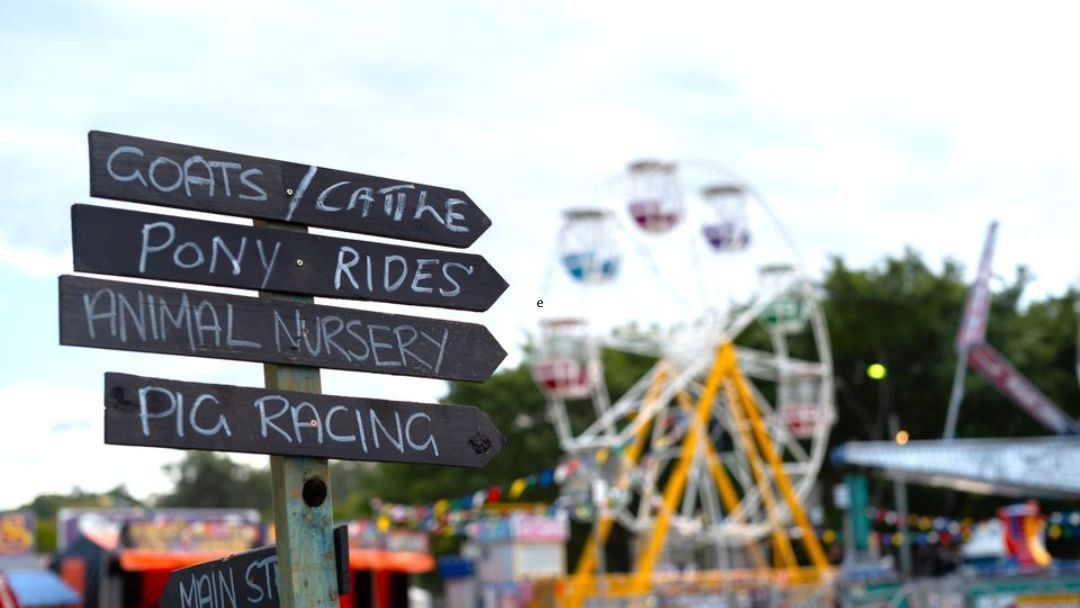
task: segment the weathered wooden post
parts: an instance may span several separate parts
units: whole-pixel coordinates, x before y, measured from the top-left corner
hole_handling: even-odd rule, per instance
[[[270,454],[277,546],[175,572],[162,603],[171,606],[334,607],[346,587],[347,542],[334,534],[328,458],[481,467],[501,448],[506,439],[477,408],[321,395],[320,367],[419,377],[485,381],[507,354],[482,325],[313,304],[318,296],[484,311],[505,291],[507,284],[482,256],[309,234],[308,226],[466,248],[492,224],[485,214],[461,191],[102,132],[90,132],[91,196],[255,218],[254,227],[86,205],[72,206],[73,259],[75,271],[256,290],[260,298],[71,276],[60,276],[60,334],[61,344],[263,362],[266,386],[255,389],[108,373],[105,379],[105,443]]]
[[[331,530],[333,523],[329,462],[327,458],[298,457],[271,455],[270,462],[277,547],[279,563],[287,564],[286,569],[279,568],[279,587],[282,608],[298,608],[306,606],[317,608],[333,608],[339,606],[338,587],[335,577],[336,558]],[[281,389],[316,394],[322,392],[320,368],[264,363],[264,384],[267,389]],[[266,300],[284,299],[312,303],[313,298],[291,296],[270,292],[260,292],[260,298]],[[289,229],[288,225],[263,222],[266,227]],[[299,232],[306,232],[305,228],[293,229]]]

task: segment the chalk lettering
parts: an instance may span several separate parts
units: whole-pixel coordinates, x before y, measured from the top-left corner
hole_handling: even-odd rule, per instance
[[[457,206],[467,205],[466,201],[456,198],[452,198],[446,201],[446,213],[445,226],[452,232],[469,232],[469,227],[459,224],[454,224],[455,220],[463,220],[466,218],[462,213],[452,210]]]
[[[458,247],[469,247],[491,224],[490,220],[462,191],[328,169],[95,131],[90,133],[91,196],[304,224]]]
[[[190,579],[190,586],[186,585],[181,580],[180,587],[181,608],[197,607],[196,589],[198,577],[194,575]]]
[[[311,165],[300,183],[295,189],[292,198],[291,198],[285,220],[291,220],[296,209],[299,205],[306,191],[314,177],[318,168]]]
[[[375,331],[381,331],[388,332],[390,328],[384,325],[370,325],[369,323],[368,328],[369,344],[374,357],[374,361],[377,366],[398,366],[402,364],[398,361],[394,360],[382,360],[379,356],[379,348],[392,349],[393,345],[387,342],[378,342],[375,336]]]
[[[184,163],[183,167],[185,192],[189,198],[192,196],[191,185],[208,186],[208,196],[213,198],[215,183],[211,166],[198,154],[187,159]],[[192,174],[191,169],[196,165],[201,165],[206,171],[206,176],[197,176]]]
[[[419,259],[416,261],[417,267],[411,285],[412,291],[419,293],[431,293],[433,288],[421,286],[420,281],[431,278],[432,274],[422,271],[426,265],[439,263],[439,259]]]
[[[419,412],[410,416],[406,423],[404,433],[409,446],[414,449],[421,452],[425,450],[430,446],[435,456],[439,455],[438,447],[435,440],[434,436],[429,434],[423,443],[418,443],[413,440],[411,432],[411,428],[415,421],[422,419],[430,422],[431,418],[425,413]]]
[[[231,262],[233,275],[239,275],[241,271],[241,262],[247,242],[247,237],[242,237],[240,241],[238,252],[233,252],[219,235],[212,238],[211,249],[212,247],[211,260],[209,270],[210,274],[216,272],[216,269],[219,250],[225,254]]]
[[[351,442],[356,440],[356,435],[338,435],[333,430],[332,421],[335,414],[342,411],[347,412],[349,408],[339,405],[337,405],[330,408],[326,415],[325,423],[327,436],[333,441],[340,442]],[[363,449],[366,453],[366,444]]]
[[[82,299],[84,303],[84,311],[87,322],[87,330],[91,339],[96,339],[95,321],[102,319],[107,319],[109,323],[109,333],[114,336],[117,335],[117,316],[115,312],[115,295],[112,289],[102,289],[92,295],[84,294]],[[103,296],[107,296],[108,306],[106,312],[96,313],[98,300]],[[121,338],[122,342],[126,342],[127,339]],[[126,337],[126,331],[123,335]]]
[[[149,224],[145,224],[142,229],[142,247],[140,252],[139,273],[145,273],[147,254],[161,251],[167,248],[175,239],[175,228],[169,222],[156,222]],[[168,235],[165,241],[159,245],[150,246],[150,233],[156,230],[164,230]]]
[[[183,293],[175,315],[169,308],[165,298],[159,298],[160,327],[163,341],[168,340],[168,335],[166,322],[177,330],[186,329],[189,348],[192,352],[196,351],[196,346],[194,326],[192,319],[191,308],[187,294]]]
[[[274,555],[251,563],[246,568],[244,578],[249,590],[246,600],[250,603],[256,603],[261,602],[265,599],[269,601],[274,599],[278,583],[278,557]],[[258,593],[257,597],[254,593]]]
[[[106,373],[105,400],[106,409],[105,440],[110,444],[151,446],[398,462],[420,462],[480,466],[501,448],[500,435],[483,413],[472,407],[374,400],[274,390],[191,383]],[[479,452],[468,443],[478,432],[492,439],[494,449]]]
[[[199,409],[205,401],[210,401],[216,404],[220,405],[218,399],[211,395],[205,394],[200,396],[194,401],[189,414],[189,422],[193,429],[198,433],[205,436],[212,436],[223,430],[226,436],[233,436],[224,414],[219,414],[217,423],[212,427],[208,428],[200,425],[197,418]]]
[[[142,150],[133,146],[119,146],[108,157],[106,164],[106,169],[110,177],[120,182],[128,182],[137,180],[145,187],[147,183],[141,172],[137,170],[127,175],[119,175],[112,166],[117,156],[124,154],[133,154],[141,157],[145,155]]]
[[[371,205],[374,201],[373,193],[373,189],[369,187],[361,187],[354,190],[350,198],[348,206],[348,210],[354,209],[358,200],[363,203],[361,217],[366,218],[369,214]]]
[[[221,346],[221,335],[222,329],[220,325],[215,307],[209,302],[204,300],[197,305],[194,310],[196,329],[200,344],[205,344],[210,343],[217,347]],[[212,341],[208,342],[204,336],[205,333],[210,333]]]
[[[176,432],[179,437],[184,437],[183,413],[182,396],[175,395],[170,391],[161,387],[147,386],[139,389],[139,409],[143,435],[150,436],[150,420],[164,418],[179,413],[176,417]],[[151,412],[151,395],[165,396],[169,407],[163,411]],[[161,399],[153,399],[159,404],[161,403]]]
[[[455,297],[461,292],[460,284],[451,275],[450,268],[459,268],[468,275],[472,275],[474,271],[474,267],[470,265],[468,266],[460,263],[450,262],[443,265],[442,269],[444,277],[455,286],[451,289],[447,290],[440,288],[439,293],[446,297]]]
[[[208,162],[208,166],[212,169],[215,168],[221,168],[222,183],[226,198],[227,197],[232,197],[228,173],[229,168],[239,171],[243,168],[240,163],[213,160]]]
[[[332,207],[328,205],[326,201],[330,193],[339,187],[348,185],[349,181],[340,181],[328,187],[321,192],[317,198],[315,207],[322,211],[340,211],[342,207]]]
[[[357,264],[359,260],[359,254],[354,248],[347,246],[343,246],[339,249],[334,278],[334,289],[341,289],[341,277],[344,272],[353,288],[357,289],[358,285],[350,269]],[[348,261],[344,260],[346,255],[351,256]],[[370,281],[370,266],[368,275]]]
[[[165,157],[159,157],[150,164],[148,171],[150,181],[156,189],[164,193],[171,192],[181,187],[184,182],[184,174],[183,167],[177,162]],[[171,185],[165,186],[157,181],[157,169],[164,165],[170,165],[176,170],[176,179]]]
[[[398,289],[407,277],[408,271],[408,264],[403,256],[397,255],[391,255],[385,257],[384,264],[384,288],[387,293],[392,293]],[[391,272],[391,267],[394,262],[400,263],[401,269],[401,273],[391,286],[390,278]]]
[[[266,191],[253,181],[251,181],[253,177],[263,175],[263,171],[255,168],[245,170],[241,173],[240,178],[241,183],[256,194],[238,194],[238,198],[259,202],[265,201],[268,199]]]
[[[243,340],[234,336],[234,328],[236,324],[234,317],[234,307],[232,303],[226,303],[227,315],[227,324],[226,345],[231,348],[244,348],[261,349],[262,345],[259,342],[251,340]]]
[[[257,400],[254,405],[259,409],[260,421],[260,430],[261,434],[264,439],[268,438],[268,429],[272,427],[277,432],[289,442],[292,443],[292,437],[283,429],[272,422],[272,420],[285,415],[289,409],[289,401],[283,397],[275,395],[268,395]],[[281,405],[281,409],[275,414],[268,418],[266,415],[266,404],[271,401],[278,401]]]
[[[456,379],[485,379],[504,354],[488,333],[479,325],[309,304],[261,301],[243,296],[76,277],[61,278],[61,343],[135,351],[315,366],[340,369]],[[163,231],[152,231],[148,249],[162,244]]]
[[[302,431],[306,429],[312,429],[316,431],[316,437],[319,444],[323,444],[323,425],[319,423],[319,412],[311,403],[303,402],[298,405],[291,408],[291,414],[296,441],[299,445],[303,443],[303,435]],[[309,414],[301,415],[306,410]]]
[[[266,252],[262,245],[262,239],[256,239],[255,244],[259,249],[259,259],[262,263],[262,268],[265,272],[262,275],[262,283],[260,287],[265,288],[270,280],[270,273],[273,272],[273,264],[278,258],[278,253],[281,252],[281,241],[273,243],[273,253],[268,261]]]
[[[383,434],[400,453],[404,453],[404,444],[400,416],[399,412],[394,412],[394,416],[396,424],[396,437],[389,432],[386,427],[377,415],[375,409],[369,410],[373,441],[376,448],[380,448],[379,437],[376,428]]]
[[[175,250],[173,254],[173,261],[175,265],[181,268],[188,269],[196,268],[202,265],[205,261],[205,255],[200,247],[195,243],[190,241],[181,244]],[[191,250],[194,256],[187,263],[183,259],[183,252],[186,250]]]
[[[129,299],[123,295],[119,295],[117,298],[120,320],[119,325],[121,342],[127,342],[127,335],[128,320],[130,317],[131,322],[139,336],[140,340],[146,340],[146,327],[145,302],[141,292],[138,295],[138,310],[137,314]],[[151,310],[151,317],[154,315]],[[127,316],[123,313],[127,311]]]

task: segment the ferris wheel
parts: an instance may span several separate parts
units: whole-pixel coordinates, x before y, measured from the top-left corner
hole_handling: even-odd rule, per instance
[[[593,568],[594,543],[603,543],[615,521],[637,535],[635,581],[643,586],[661,564],[685,561],[687,555],[708,555],[705,566],[720,567],[734,559],[764,567],[763,541],[771,547],[773,562],[798,567],[787,530],[794,524],[816,569],[826,562],[808,521],[806,503],[824,459],[829,431],[835,419],[831,355],[825,319],[811,283],[803,275],[789,236],[755,191],[726,171],[691,163],[641,161],[632,163],[616,188],[627,212],[616,211],[614,205],[566,210],[558,240],[557,263],[564,293],[577,295],[578,311],[567,305],[558,318],[544,320],[531,364],[534,378],[547,399],[547,412],[570,463],[563,496],[579,502],[575,512],[600,524],[578,563],[579,573]],[[626,393],[613,400],[605,384],[601,354],[604,348],[647,356],[655,363]],[[751,253],[763,243],[781,251]]]

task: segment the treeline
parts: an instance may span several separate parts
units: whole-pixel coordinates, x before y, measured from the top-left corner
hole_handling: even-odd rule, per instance
[[[940,271],[934,271],[912,250],[868,268],[854,269],[835,258],[820,285],[820,295],[827,318],[835,372],[838,420],[829,440],[832,446],[851,440],[889,439],[888,418],[893,413],[913,440],[939,438],[944,425],[949,391],[956,359],[952,345],[968,289],[960,265],[948,260]],[[369,515],[372,498],[416,505],[498,485],[557,465],[561,455],[552,425],[546,418],[543,397],[535,387],[526,365],[498,372],[485,384],[452,383],[443,402],[474,405],[485,411],[509,439],[507,446],[485,469],[463,469],[418,465],[333,462],[331,470],[335,516],[345,519]],[[1080,396],[1076,377],[1077,337],[1076,290],[1020,305],[1032,275],[1021,266],[1011,279],[994,282],[988,339],[1054,401],[1074,417],[1080,417]],[[148,505],[163,507],[245,507],[259,509],[269,521],[272,511],[269,469],[248,467],[213,453],[191,452],[164,471],[174,481],[172,492],[145,500]],[[958,437],[989,437],[1039,435],[1047,432],[980,378],[969,373],[958,430]],[[142,504],[121,487],[102,495],[40,496],[29,505],[46,528],[60,506]],[[654,362],[646,358],[607,350],[603,355],[607,384],[614,400],[642,376]],[[963,495],[949,506],[952,512],[977,517],[990,515],[1007,500]],[[911,510],[939,514],[945,507],[941,490],[912,488]],[[865,368],[876,361],[888,369],[884,388],[867,377]],[[875,481],[874,505],[889,509],[892,495],[883,482]],[[558,489],[531,489],[521,500],[537,502],[553,500]],[[838,482],[843,472],[827,467],[820,476],[826,488]],[[764,338],[758,329],[741,338],[751,342]],[[829,511],[828,520],[838,524],[838,515]],[[42,549],[47,548],[47,534],[41,537]]]

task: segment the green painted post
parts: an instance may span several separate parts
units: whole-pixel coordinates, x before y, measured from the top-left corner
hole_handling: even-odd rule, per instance
[[[869,547],[870,523],[867,513],[868,505],[868,481],[866,475],[859,473],[845,474],[845,483],[848,487],[849,499],[849,513],[855,550],[859,554],[865,553]]]
[[[320,458],[292,457],[272,455],[270,461],[273,490],[274,517],[278,552],[278,570],[279,590],[282,608],[335,608],[339,607],[333,537],[333,519],[328,460]],[[265,364],[264,369],[265,387],[315,393],[321,393],[320,369],[312,367]],[[286,299],[311,302],[314,298],[292,296],[270,292],[260,292],[261,299]],[[279,223],[256,221],[256,225],[306,233],[306,228]],[[286,260],[288,264],[304,265],[304,260]]]

